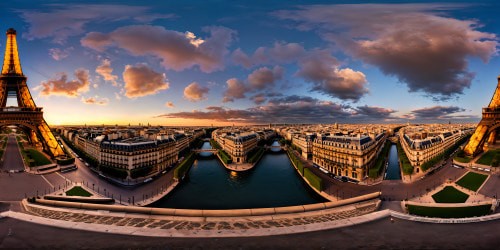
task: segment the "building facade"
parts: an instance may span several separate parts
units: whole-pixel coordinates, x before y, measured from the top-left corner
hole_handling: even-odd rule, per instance
[[[360,181],[364,179],[368,172],[368,170],[375,162],[378,155],[381,151],[387,136],[386,133],[380,133],[375,136],[360,135],[354,136],[335,135],[323,136],[319,136],[313,141],[312,146],[313,162],[322,169],[339,176],[345,176]]]
[[[299,148],[300,148],[302,157],[306,159],[312,159],[313,151],[313,143],[316,138],[315,134],[308,133],[310,134],[302,134],[294,135],[292,138],[292,144]]]
[[[456,144],[461,139],[471,134],[473,130],[469,128],[458,128],[449,130],[435,129],[421,129],[414,127],[407,127],[401,129],[399,132],[400,143],[410,163],[414,168],[417,173],[421,171],[420,166],[432,159],[444,153],[448,149]]]

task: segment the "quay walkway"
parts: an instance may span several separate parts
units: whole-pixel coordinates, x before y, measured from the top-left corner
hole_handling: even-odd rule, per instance
[[[58,227],[111,233],[163,237],[240,237],[276,235],[322,230],[358,224],[387,216],[385,213],[376,212],[381,202],[378,198],[362,202],[325,209],[303,212],[248,216],[223,217],[175,216],[154,215],[133,213],[113,212],[101,210],[89,210],[44,206],[28,203],[25,199],[22,203],[25,213],[10,211],[0,213],[0,215],[26,221]]]

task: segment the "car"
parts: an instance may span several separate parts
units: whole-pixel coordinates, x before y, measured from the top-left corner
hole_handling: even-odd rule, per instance
[[[148,178],[143,181],[145,183],[149,182],[153,180],[152,178]]]
[[[349,181],[348,177],[344,176],[341,176],[340,180],[343,182],[348,182]]]

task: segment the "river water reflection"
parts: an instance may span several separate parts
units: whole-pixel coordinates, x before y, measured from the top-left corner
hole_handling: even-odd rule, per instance
[[[387,171],[386,174],[385,179],[392,180],[400,180],[401,178],[400,166],[399,165],[397,147],[395,144],[392,144],[389,152],[388,165]]]
[[[169,194],[150,206],[158,207],[202,209],[228,209],[274,207],[308,204],[326,201],[307,186],[298,175],[284,152],[278,153],[273,152],[265,154],[258,164],[252,170],[245,172],[236,172],[227,170],[214,156],[208,157],[209,153],[201,153],[190,170],[186,179]],[[209,142],[205,142],[202,148],[210,148]]]

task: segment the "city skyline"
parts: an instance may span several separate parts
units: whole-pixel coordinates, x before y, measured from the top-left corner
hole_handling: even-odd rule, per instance
[[[8,22],[1,22],[3,30],[12,27],[17,30],[20,56],[24,74],[28,77],[28,85],[37,105],[43,108],[49,125],[98,124],[145,124],[175,126],[182,125],[212,125],[287,123],[420,123],[479,122],[482,107],[487,106],[497,82],[495,78],[500,72],[497,51],[498,22],[494,11],[498,4],[486,2],[481,4],[467,3],[375,4],[339,4],[317,5],[322,2],[291,4],[280,2],[263,5],[246,3],[232,6],[198,2],[194,4],[157,4],[149,2],[119,4],[78,2],[45,4],[34,2],[1,9]],[[5,39],[0,44],[5,49]]]

